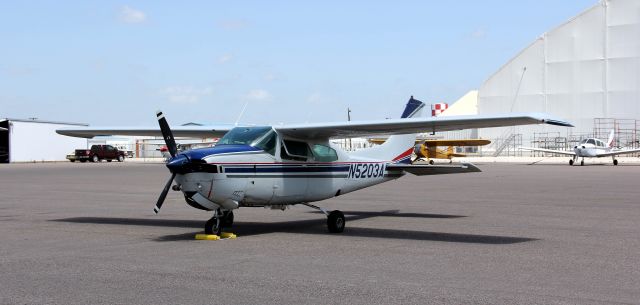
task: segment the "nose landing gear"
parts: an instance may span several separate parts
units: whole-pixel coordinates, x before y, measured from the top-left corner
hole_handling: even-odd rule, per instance
[[[214,234],[220,236],[222,232],[223,227],[231,227],[233,223],[234,216],[232,211],[222,211],[221,209],[217,209],[212,217],[204,224],[205,234],[210,235]]]

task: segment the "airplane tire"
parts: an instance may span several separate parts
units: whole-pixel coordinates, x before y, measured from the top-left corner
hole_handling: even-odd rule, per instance
[[[584,166],[584,160],[582,160],[580,165],[583,166]]]
[[[572,158],[571,160],[570,158],[569,163],[570,166],[574,164],[574,162]]]
[[[344,231],[345,225],[345,219],[344,214],[340,211],[337,210],[330,212],[328,216],[327,221],[328,228],[330,233],[341,233]]]
[[[434,161],[433,160],[429,160],[429,164],[432,165],[434,165]]]
[[[616,159],[614,159],[613,162],[614,165],[618,165],[618,160]]]
[[[204,228],[205,230],[205,234],[210,235],[220,235],[222,231],[222,221],[218,221],[218,218],[214,217],[211,217],[205,224]]]
[[[234,220],[234,216],[233,211],[228,211],[223,214],[222,222],[224,227],[231,227],[233,224]]]

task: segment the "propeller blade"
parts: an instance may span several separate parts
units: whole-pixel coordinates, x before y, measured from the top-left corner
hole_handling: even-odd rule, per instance
[[[167,147],[172,158],[177,154],[177,146],[172,133],[169,125],[164,115],[161,111],[157,111],[157,117],[160,128]]]
[[[157,214],[162,206],[165,199],[168,193],[170,187],[176,175],[175,173],[172,173],[172,175],[168,182],[166,184],[154,208],[154,212]]]

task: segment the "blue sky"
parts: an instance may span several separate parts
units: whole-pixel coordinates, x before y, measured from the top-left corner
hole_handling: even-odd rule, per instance
[[[206,123],[234,123],[246,102],[248,106],[241,121],[262,124],[289,122],[340,121],[346,119],[346,108],[351,107],[353,119],[374,119],[399,116],[406,101],[412,95],[426,103],[453,102],[469,90],[478,88],[487,77],[543,33],[596,4],[596,0],[553,1],[549,0],[467,1],[185,1],[4,1],[0,3],[0,117],[29,118],[88,123],[95,125],[155,125],[155,111],[162,108],[172,125],[192,121]]]

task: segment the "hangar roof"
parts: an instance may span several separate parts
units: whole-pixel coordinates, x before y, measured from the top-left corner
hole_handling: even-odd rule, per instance
[[[4,121],[17,122],[35,123],[52,124],[65,125],[84,126],[89,126],[88,124],[84,123],[63,122],[57,121],[53,121],[34,119],[24,119],[6,118],[2,118],[1,120],[0,118],[0,122]]]

